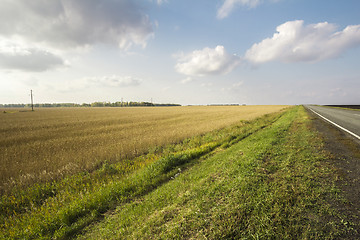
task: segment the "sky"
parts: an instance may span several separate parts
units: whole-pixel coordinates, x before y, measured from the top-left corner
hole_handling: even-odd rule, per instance
[[[50,0],[0,0],[0,103],[30,103],[30,90],[34,90],[34,103],[79,103],[129,101],[142,101],[160,103],[176,103],[184,105],[235,104],[360,104],[360,0],[328,0],[324,1],[304,0]]]

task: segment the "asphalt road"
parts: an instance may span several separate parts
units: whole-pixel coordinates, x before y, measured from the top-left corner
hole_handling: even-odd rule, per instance
[[[331,121],[333,125],[335,124],[343,128],[342,130],[346,131],[346,130],[350,132],[347,132],[360,140],[360,111],[342,109],[327,107],[320,106],[306,105],[305,107],[320,115],[324,118]]]

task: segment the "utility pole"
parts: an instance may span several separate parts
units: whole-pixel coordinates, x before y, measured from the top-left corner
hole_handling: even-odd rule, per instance
[[[34,111],[33,106],[33,98],[32,89],[31,91],[31,95],[30,93],[31,97],[31,105],[32,111]]]

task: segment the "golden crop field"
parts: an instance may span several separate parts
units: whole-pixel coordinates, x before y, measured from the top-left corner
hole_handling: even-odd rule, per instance
[[[15,185],[21,185],[38,181],[52,179],[84,170],[90,170],[95,168],[105,161],[114,162],[126,158],[131,158],[146,152],[151,148],[177,142],[189,137],[201,134],[233,124],[241,120],[250,120],[265,114],[279,111],[287,106],[194,106],[190,107],[147,107],[125,108],[40,108],[33,112],[16,109],[0,109],[0,191]]]

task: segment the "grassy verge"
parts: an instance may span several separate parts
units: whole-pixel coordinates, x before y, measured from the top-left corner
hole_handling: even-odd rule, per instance
[[[31,239],[68,238],[74,235],[93,222],[99,219],[103,213],[117,206],[121,206],[130,202],[136,202],[179,174],[180,170],[195,164],[199,158],[211,154],[219,148],[225,149],[271,124],[279,118],[282,113],[276,113],[249,122],[243,121],[236,125],[185,140],[180,144],[172,145],[162,148],[154,148],[146,155],[116,164],[104,164],[100,170],[92,172],[87,172],[67,177],[62,180],[44,184],[38,184],[26,189],[15,189],[8,194],[1,196],[0,207],[0,239]]]
[[[227,149],[217,148],[217,154],[203,156],[186,171],[180,168],[173,179],[131,202],[123,204],[110,214],[101,222],[89,228],[83,235],[79,235],[79,239],[333,239],[344,231],[351,231],[346,226],[346,220],[337,218],[337,213],[328,202],[328,198],[336,198],[338,191],[333,184],[335,177],[330,166],[325,163],[320,139],[309,127],[310,120],[301,106],[290,110],[275,122],[263,129],[243,139]]]

